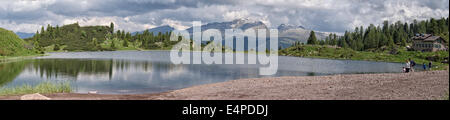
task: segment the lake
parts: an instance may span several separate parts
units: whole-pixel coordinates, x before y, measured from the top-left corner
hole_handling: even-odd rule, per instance
[[[169,51],[110,51],[108,52],[77,52],[51,53],[47,56],[24,60],[0,64],[0,87],[10,87],[19,86],[25,84],[36,85],[43,81],[57,82],[66,81],[70,81],[76,93],[86,93],[89,91],[97,91],[101,94],[130,94],[153,93],[162,92],[189,87],[197,85],[207,84],[245,78],[256,78],[286,76],[313,76],[339,74],[381,73],[399,73],[404,65],[399,63],[374,62],[364,61],[340,60],[317,59],[293,57],[279,56],[279,66],[277,74],[270,76],[263,76],[259,75],[259,71],[260,65],[175,65],[170,62],[170,58]]]

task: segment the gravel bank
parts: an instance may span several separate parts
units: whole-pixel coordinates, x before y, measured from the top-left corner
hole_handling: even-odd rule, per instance
[[[322,76],[290,77],[266,78],[244,79],[231,81],[220,83],[203,85],[157,94],[123,95],[107,95],[85,94],[56,94],[44,95],[54,100],[82,99],[95,100],[100,100],[104,99],[111,100],[441,100],[445,94],[449,92],[449,71],[431,71],[427,72],[422,72],[394,74],[360,74],[344,75]],[[2,96],[0,99],[17,99],[21,96]]]
[[[287,77],[237,80],[221,83],[193,87],[174,91],[167,94],[163,99],[187,99],[214,100],[218,99],[233,100],[431,100],[442,99],[445,94],[449,91],[449,71],[432,71],[430,72],[420,72],[404,74],[365,74],[343,75],[325,76],[303,77]]]

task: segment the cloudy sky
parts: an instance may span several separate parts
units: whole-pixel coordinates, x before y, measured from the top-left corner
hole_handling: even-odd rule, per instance
[[[396,21],[411,21],[415,19],[422,20],[432,17],[437,18],[449,16],[449,0],[250,0],[138,0],[0,0],[0,27],[19,32],[36,32],[41,26],[49,24],[56,25],[62,25],[78,22],[82,25],[109,25],[110,22],[114,22],[117,28],[133,32],[164,25],[169,25],[179,29],[183,29],[191,26],[192,22],[201,20],[204,23],[230,21],[235,19],[246,18],[253,20],[260,20],[270,26],[275,28],[282,23],[296,25],[301,25],[307,28],[319,31],[330,32],[343,32],[346,30],[350,30],[357,26],[366,26],[370,24],[380,24],[383,20]]]

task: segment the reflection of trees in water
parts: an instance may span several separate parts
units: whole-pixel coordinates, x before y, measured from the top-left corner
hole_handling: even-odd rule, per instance
[[[110,72],[112,61],[89,60],[69,59],[38,59],[33,62],[33,69],[35,69],[39,73],[41,77],[44,77],[44,75],[48,78],[52,76],[58,77],[58,75],[63,75],[73,77],[77,78],[76,77],[81,73],[91,75],[103,74],[107,74]]]
[[[29,61],[17,61],[19,62],[2,63],[0,65],[0,87],[1,87],[11,82],[24,70],[25,66],[28,62]]]
[[[39,73],[41,78],[45,77],[49,78],[53,76],[56,77],[61,76],[65,76],[77,78],[80,74],[87,75],[108,75],[109,79],[113,78],[114,72],[119,72],[129,71],[130,69],[134,69],[138,71],[142,71],[146,72],[155,69],[161,70],[165,69],[169,70],[174,67],[174,65],[168,64],[157,63],[153,63],[149,61],[111,60],[98,60],[66,59],[38,59],[33,62],[32,69]]]
[[[44,79],[48,79],[62,77],[71,77],[76,79],[80,74],[85,75],[91,75],[95,76],[108,75],[109,79],[111,80],[114,74],[119,74],[125,72],[151,72],[166,73],[171,71],[175,69],[179,69],[184,65],[174,65],[169,63],[161,62],[142,61],[124,60],[108,60],[76,59],[36,59],[34,60],[28,60],[15,62],[5,63],[0,64],[0,87],[5,85],[13,81],[19,75],[25,70],[27,70],[35,72],[37,76],[35,77],[40,77]]]

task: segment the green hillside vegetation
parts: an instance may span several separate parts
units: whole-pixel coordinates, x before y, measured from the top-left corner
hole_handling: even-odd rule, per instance
[[[376,51],[381,48],[389,47],[390,48],[394,48],[397,46],[405,47],[406,46],[411,46],[412,44],[411,38],[416,34],[420,33],[424,33],[436,35],[440,36],[446,41],[448,47],[449,35],[448,27],[449,25],[449,19],[445,18],[437,19],[431,18],[431,19],[420,22],[416,20],[412,23],[404,23],[400,21],[391,24],[387,21],[383,22],[382,26],[376,26],[372,24],[367,28],[362,27],[356,27],[354,32],[346,31],[343,36],[338,36],[335,34],[330,34],[325,40],[317,41],[313,38],[308,39],[308,44],[317,45],[326,45],[337,46],[345,48],[349,48],[358,51]],[[296,46],[301,43],[295,43]],[[315,34],[312,31],[311,34]]]
[[[1,28],[0,29],[0,58],[7,56],[22,56],[36,54],[36,53],[32,46],[27,44],[24,40],[20,39],[14,32]]]
[[[41,32],[36,32],[35,36],[26,40],[35,45],[39,50],[44,51],[101,51],[108,50],[106,51],[121,50],[140,50],[144,49],[155,50],[164,50],[171,49],[173,45],[178,42],[170,42],[170,32],[162,33],[151,33],[147,30],[142,33],[138,33],[133,35],[129,32],[118,30],[114,33],[114,24],[112,23],[108,26],[92,26],[80,27],[78,23],[67,25],[60,27],[58,26],[54,27],[49,24],[45,30],[43,26],[41,29]]]
[[[172,35],[168,32],[163,33],[161,32],[156,33],[150,32],[147,30],[143,31],[145,32],[139,33],[137,33],[134,37],[133,35],[131,41],[134,42],[139,43],[139,47],[144,48],[142,49],[157,50],[169,50],[171,49],[173,45],[174,45],[179,42],[177,41],[170,41],[170,35]]]
[[[92,51],[99,50],[103,49],[95,45],[105,41],[107,35],[112,33],[113,30],[108,26],[94,26],[80,27],[78,23],[67,25],[60,27],[58,26],[54,27],[49,24],[45,30],[43,26],[40,32],[36,32],[36,33],[33,37],[25,40],[34,44],[39,50],[46,51],[52,51],[52,50],[56,51],[60,50],[75,51]]]
[[[432,61],[436,68],[433,70],[439,70],[446,69],[449,65],[442,63],[444,59],[449,57],[449,51],[427,52],[421,52],[410,50],[408,50],[406,46],[411,46],[412,44],[411,38],[417,33],[427,33],[441,36],[447,43],[448,48],[449,33],[448,30],[448,18],[443,18],[438,20],[432,19],[418,22],[416,21],[410,24],[406,23],[398,22],[389,25],[387,21],[384,22],[383,27],[371,25],[366,29],[362,27],[355,29],[355,32],[345,32],[344,36],[337,36],[336,34],[332,34],[324,40],[319,41],[318,42],[314,36],[314,32],[309,33],[313,36],[308,39],[307,45],[297,42],[293,46],[279,51],[280,55],[318,58],[341,59],[360,60],[394,62],[404,62],[410,58],[418,64],[427,63]]]

